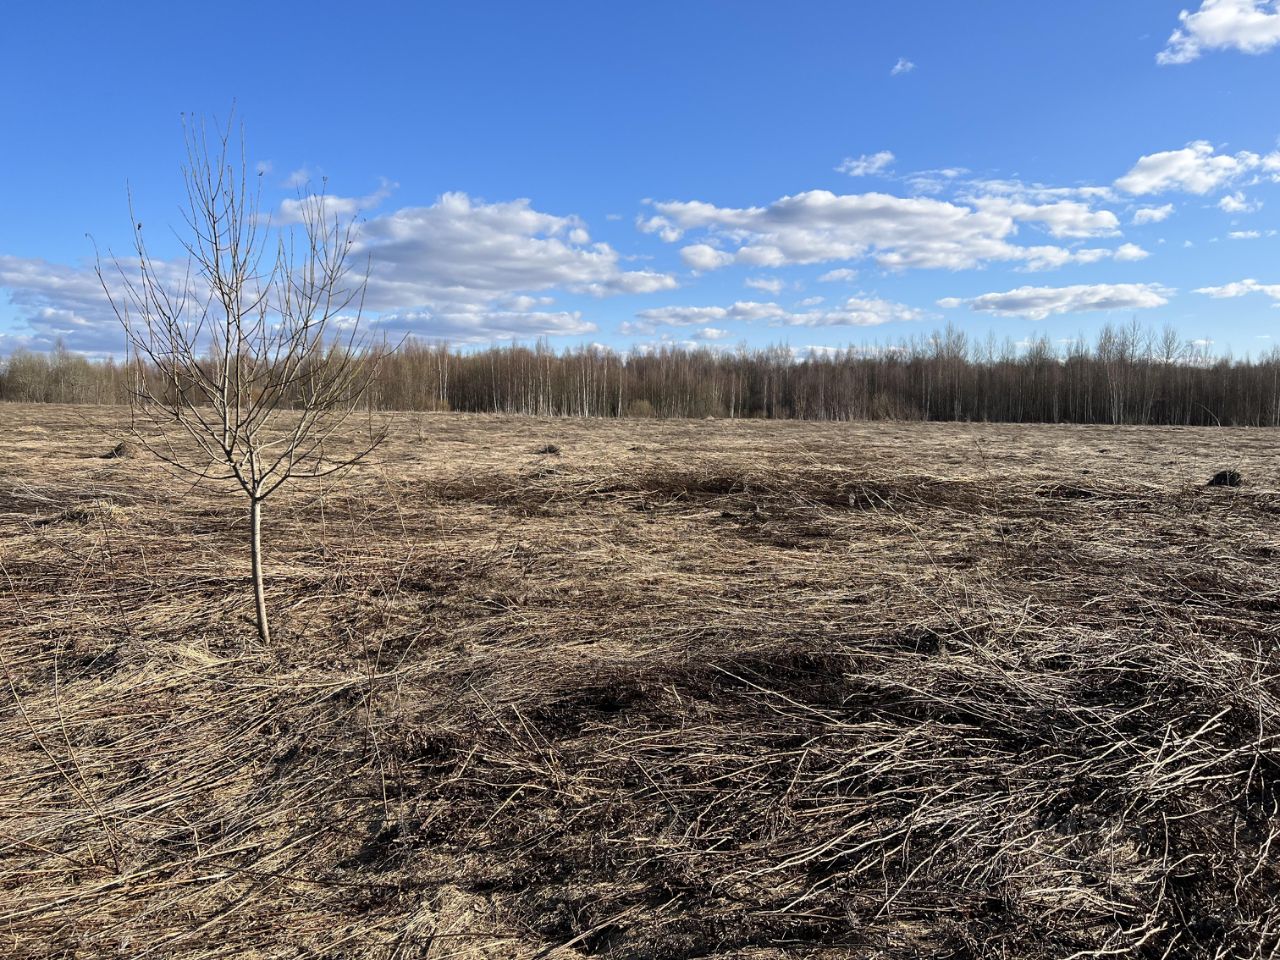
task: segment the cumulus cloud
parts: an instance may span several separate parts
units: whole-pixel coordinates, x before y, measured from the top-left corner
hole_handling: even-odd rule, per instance
[[[1049,244],[1021,245],[1011,242],[1021,224],[1035,224],[1056,237],[1083,237],[1115,234],[1118,223],[1113,213],[1093,210],[1076,200],[1037,204],[1001,197],[987,197],[965,204],[924,197],[905,198],[882,193],[838,195],[821,189],[783,197],[764,207],[730,208],[699,201],[666,201],[653,204],[660,215],[684,231],[704,230],[727,250],[699,242],[681,250],[686,264],[698,271],[710,271],[733,263],[761,267],[872,259],[885,269],[922,268],[967,269],[995,261],[1015,261],[1030,269],[1044,269],[1070,263],[1092,263],[1110,254],[1104,250],[1078,250]]]
[[[1262,206],[1261,201],[1252,202],[1247,199],[1243,193],[1238,191],[1224,196],[1218,201],[1218,207],[1223,211],[1230,214],[1240,214],[1257,212]]]
[[[486,343],[494,340],[523,339],[560,335],[581,335],[597,331],[596,324],[584,321],[580,311],[543,311],[486,309],[482,307],[453,304],[434,307],[383,313],[377,318],[376,327],[394,334],[415,334],[464,343]]]
[[[818,282],[847,282],[856,279],[858,275],[858,271],[850,268],[838,268],[825,272],[817,277]]]
[[[780,279],[774,278],[749,278],[743,282],[747,287],[776,295],[781,292],[784,287],[784,283]]]
[[[776,326],[824,327],[829,326],[873,326],[890,322],[919,320],[924,317],[923,312],[913,307],[878,298],[852,297],[829,309],[792,311],[772,302],[739,301],[727,306],[670,306],[639,311],[636,315],[638,323],[622,325],[625,333],[652,333],[658,326],[687,326],[735,321],[750,323],[764,321]]]
[[[0,286],[10,291],[10,300],[16,306],[34,311],[46,310],[65,311],[86,319],[115,320],[98,279],[91,269],[58,264],[41,259],[0,255]]]
[[[1134,213],[1131,222],[1138,226],[1162,222],[1174,213],[1174,206],[1172,202],[1158,207],[1145,207],[1137,209]]]
[[[836,167],[836,171],[856,177],[872,175],[879,173],[891,166],[895,159],[894,154],[888,150],[869,155],[862,155],[856,158],[846,158]]]
[[[1088,202],[1115,200],[1114,190],[1108,186],[1087,185],[1065,186],[1053,186],[1035,182],[1026,182],[1019,179],[978,178],[963,181],[964,197],[969,200],[975,197],[994,196],[1005,197],[1026,203],[1053,203],[1064,200],[1074,200]],[[963,170],[941,171],[946,173],[963,174]]]
[[[1150,255],[1148,251],[1133,243],[1125,243],[1116,249],[1113,255],[1115,260],[1121,262],[1131,262],[1141,260],[1146,258]]]
[[[709,327],[703,327],[692,334],[691,339],[698,341],[717,341],[725,339],[731,335],[730,331],[721,328]]]
[[[943,168],[941,169],[918,171],[907,175],[905,179],[908,186],[916,193],[933,194],[940,193],[959,178],[969,172],[963,168]]]
[[[1252,152],[1242,152],[1234,155],[1217,152],[1212,144],[1204,140],[1192,142],[1182,149],[1157,152],[1140,158],[1131,170],[1115,181],[1115,186],[1124,192],[1135,195],[1146,195],[1176,190],[1203,195],[1232,182],[1252,170],[1269,167],[1275,155],[1264,157]]]
[[[86,317],[72,310],[42,307],[25,314],[26,329],[16,333],[0,332],[0,356],[19,350],[50,351],[60,344],[78,352],[94,356],[104,356],[121,352],[124,343],[121,329],[115,320],[99,321]]]
[[[1232,49],[1249,54],[1265,53],[1280,44],[1280,4],[1275,0],[1204,0],[1196,13],[1184,9],[1179,15],[1180,27],[1174,30],[1164,50],[1157,54],[1156,61],[1162,65],[1177,65],[1189,63],[1199,58],[1204,51]]]
[[[925,314],[920,310],[903,304],[881,299],[856,298],[848,298],[841,306],[832,309],[811,311],[790,315],[786,320],[787,325],[810,327],[837,326],[873,326],[893,322],[908,322],[922,320]]]
[[[1042,204],[1036,204],[999,197],[981,197],[972,201],[978,209],[1006,215],[1020,222],[1037,223],[1045,227],[1052,236],[1059,238],[1085,238],[1115,235],[1119,233],[1119,221],[1115,214],[1106,210],[1095,210],[1085,203],[1072,200],[1066,200]]]
[[[1001,316],[1017,316],[1039,321],[1053,315],[1097,311],[1147,309],[1166,305],[1173,291],[1156,284],[1095,284],[1058,287],[1036,287],[1026,286],[1004,292],[984,294],[973,298],[948,298],[938,301],[940,307],[951,308],[967,305],[973,310]]]
[[[1242,240],[1259,239],[1262,235],[1261,231],[1253,230],[1246,230],[1244,231],[1233,231],[1228,234],[1229,239]]]
[[[890,71],[891,76],[899,76],[915,70],[916,64],[904,57],[900,57]]]
[[[58,264],[42,259],[0,255],[0,287],[8,292],[8,298],[27,330],[0,336],[0,353],[18,347],[47,351],[60,341],[73,350],[96,354],[119,352],[123,347],[122,327],[92,266]],[[187,278],[181,265],[159,261],[155,265],[158,278],[174,290],[181,290]],[[109,263],[104,263],[104,276],[117,303],[123,306],[129,301],[127,291],[118,271]],[[132,265],[126,260],[124,264],[127,269]]]
[[[486,204],[461,193],[449,193],[429,206],[407,207],[367,219],[358,225],[354,248],[355,260],[370,264],[365,304],[376,325],[395,331],[474,342],[508,338],[585,333],[596,329],[577,312],[549,309],[557,294],[566,293],[599,297],[670,290],[678,286],[674,277],[652,270],[626,270],[618,253],[605,243],[594,242],[579,217],[551,215],[534,209],[528,199]],[[92,269],[0,256],[0,282],[32,333],[22,335],[45,346],[61,335],[74,350],[120,349],[120,336]],[[181,283],[181,264],[160,265]]]
[[[299,189],[305,187],[315,179],[316,175],[312,169],[305,165],[290,172],[282,183],[283,186],[290,189]]]
[[[727,321],[744,321],[749,322],[778,319],[786,315],[787,311],[775,303],[765,303],[753,301],[738,301],[728,306],[670,306],[641,310],[636,315],[638,320],[653,327],[660,325],[673,326],[686,326]]]
[[[463,193],[446,193],[430,206],[406,207],[364,222],[357,233],[356,254],[370,256],[370,271],[366,305],[379,313],[378,325],[405,332],[471,342],[550,335],[579,335],[597,329],[577,312],[547,310],[553,292],[567,292],[598,297],[669,290],[677,285],[674,277],[651,270],[624,270],[619,254],[607,244],[592,241],[586,226],[579,218],[538,212],[527,199],[490,203],[475,200]]]
[[[694,244],[683,248],[680,252],[682,259],[686,265],[696,271],[703,272],[714,270],[732,263],[734,259],[733,255],[706,244]]]
[[[658,235],[663,242],[672,243],[679,241],[683,235],[683,231],[671,224],[664,216],[654,216],[649,218],[637,217],[636,223],[637,227],[642,233]]]
[[[376,208],[392,195],[398,185],[382,177],[379,187],[371,193],[362,197],[346,197],[324,194],[307,194],[294,198],[287,198],[281,203],[277,216],[277,222],[286,225],[303,223],[308,207],[320,206],[328,220],[337,219],[345,221]]]
[[[1276,300],[1280,302],[1280,283],[1270,284],[1264,284],[1254,279],[1250,278],[1220,286],[1214,286],[1199,288],[1194,292],[1219,299],[1241,297],[1252,294],[1261,294]]]
[[[508,295],[557,289],[597,296],[665,290],[676,287],[675,277],[649,270],[629,271],[622,268],[619,255],[606,243],[592,243],[584,223],[577,217],[552,215],[535,210],[528,199],[494,203],[476,202],[464,193],[447,193],[431,206],[403,208],[363,223],[357,236],[356,253],[372,258],[367,302],[372,309],[399,309],[433,303],[490,304]]]

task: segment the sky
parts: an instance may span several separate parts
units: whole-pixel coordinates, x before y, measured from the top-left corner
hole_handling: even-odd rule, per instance
[[[551,2],[219,4],[49,2],[5,5],[0,28],[0,353],[64,346],[96,357],[121,352],[123,335],[93,270],[95,251],[125,253],[131,240],[130,193],[155,255],[176,261],[180,248],[184,116],[225,119],[233,108],[272,223],[286,230],[298,195],[320,189],[358,218],[357,248],[369,264],[367,320],[381,330],[467,346],[546,338],[557,348],[597,342],[618,350],[672,344],[826,347],[893,343],[952,325],[981,339],[1092,338],[1105,323],[1167,324],[1218,353],[1261,354],[1280,336],[1280,0],[1075,0],[1069,3],[940,0]]]

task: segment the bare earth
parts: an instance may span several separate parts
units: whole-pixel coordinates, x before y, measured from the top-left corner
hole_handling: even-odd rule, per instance
[[[266,504],[269,589],[277,636],[268,650],[254,640],[243,500],[235,490],[176,483],[147,455],[102,459],[123,435],[120,410],[0,404],[0,957],[253,957],[502,958],[1274,956],[1280,945],[1280,576],[1280,431],[938,424],[545,420],[440,414],[400,416],[375,461],[322,489],[299,487]],[[1209,476],[1232,467],[1245,478],[1239,489],[1205,487]]]

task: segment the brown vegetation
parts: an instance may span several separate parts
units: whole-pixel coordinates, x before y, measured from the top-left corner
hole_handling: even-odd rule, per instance
[[[1280,947],[1280,637],[1278,432],[1268,430],[648,420],[560,420],[438,414],[402,416],[371,467],[330,492],[285,489],[268,525],[273,644],[256,641],[240,505],[213,489],[174,489],[150,458],[102,459],[104,428],[120,436],[117,410],[2,406],[0,426],[0,957],[754,958],[809,957],[1272,957]],[[1220,469],[1246,478],[1239,488],[1205,486]]]

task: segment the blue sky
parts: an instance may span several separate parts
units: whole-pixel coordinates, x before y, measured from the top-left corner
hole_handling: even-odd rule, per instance
[[[1280,8],[1275,0],[1080,0],[1067,4],[1019,0],[771,3],[686,1],[637,4],[551,3],[217,5],[11,4],[0,15],[0,121],[0,352],[55,342],[96,355],[119,349],[120,335],[90,269],[93,249],[128,243],[127,185],[160,255],[176,252],[162,227],[180,223],[181,114],[226,115],[233,100],[273,209],[310,181],[361,210],[361,246],[371,257],[370,308],[387,329],[470,344],[550,336],[552,344],[787,343],[797,348],[883,342],[927,334],[948,321],[979,336],[1070,338],[1134,316],[1243,355],[1271,349],[1280,312]]]

